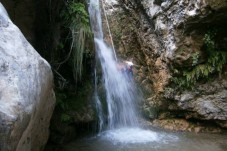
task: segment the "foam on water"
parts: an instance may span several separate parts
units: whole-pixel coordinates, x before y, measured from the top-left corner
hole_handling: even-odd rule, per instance
[[[132,143],[143,143],[159,141],[162,137],[159,136],[158,133],[154,132],[150,130],[146,130],[139,128],[130,128],[126,127],[128,128],[123,128],[112,130],[106,131],[100,134],[102,139],[108,140],[115,144],[118,143],[125,143],[123,144]]]

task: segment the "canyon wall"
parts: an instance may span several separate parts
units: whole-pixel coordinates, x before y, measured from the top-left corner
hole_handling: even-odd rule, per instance
[[[109,2],[104,4],[113,35],[114,42],[116,45],[120,58],[127,60],[133,57],[134,69],[134,78],[143,91],[146,99],[143,104],[144,115],[151,119],[155,119],[154,124],[163,126],[168,123],[166,120],[174,119],[175,120],[184,120],[185,123],[207,123],[204,125],[217,125],[226,129],[227,111],[227,85],[226,81],[227,69],[226,67],[227,31],[225,27],[227,24],[227,2],[223,0],[214,1],[210,0],[143,0],[119,0]],[[217,50],[216,55],[223,54],[215,63],[209,64],[214,57],[213,52]],[[161,124],[163,120],[166,124]],[[174,125],[172,127],[168,129],[174,129]],[[183,122],[175,122],[178,124]]]

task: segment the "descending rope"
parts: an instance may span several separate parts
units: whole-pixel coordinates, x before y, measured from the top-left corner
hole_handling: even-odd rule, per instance
[[[109,24],[108,19],[107,17],[105,8],[103,0],[101,0],[102,4],[102,6],[105,18],[107,25],[108,30],[110,37],[113,50],[116,62],[118,60],[117,57],[114,45],[112,36]]]

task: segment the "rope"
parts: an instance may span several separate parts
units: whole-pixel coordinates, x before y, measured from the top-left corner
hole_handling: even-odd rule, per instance
[[[103,0],[101,0],[102,4],[102,6],[105,18],[107,25],[108,30],[110,37],[113,50],[116,62],[118,59],[117,58],[116,51],[114,45],[112,36],[109,24],[108,19],[107,17],[105,8]]]

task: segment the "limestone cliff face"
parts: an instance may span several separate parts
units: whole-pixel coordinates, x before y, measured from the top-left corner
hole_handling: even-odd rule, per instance
[[[38,151],[43,149],[47,141],[49,133],[49,126],[50,120],[54,107],[55,99],[53,89],[53,77],[50,65],[40,56],[28,42],[20,31],[12,22],[9,18],[2,4],[0,2],[0,124],[0,150],[5,151]]]
[[[157,115],[158,118],[179,118],[194,119],[206,121],[213,121],[217,123],[222,127],[226,127],[227,113],[227,95],[226,86],[227,88],[226,78],[227,70],[224,64],[222,74],[218,77],[213,76],[213,80],[204,82],[198,81],[192,90],[187,90],[179,89],[176,91],[172,91],[174,85],[170,90],[171,82],[171,77],[175,76],[175,67],[178,71],[191,67],[205,63],[206,54],[204,47],[204,36],[212,27],[219,30],[218,36],[221,47],[226,50],[226,45],[227,33],[225,27],[227,24],[227,2],[223,0],[143,0],[139,1],[135,0],[118,0],[118,2],[106,4],[106,9],[111,11],[108,12],[115,41],[121,57],[125,59],[133,58],[136,65],[134,69],[135,79],[145,92],[146,100],[144,107],[147,113],[150,113],[152,107],[159,111]],[[200,54],[194,65],[194,60],[195,54]],[[147,116],[153,117],[151,114]]]

